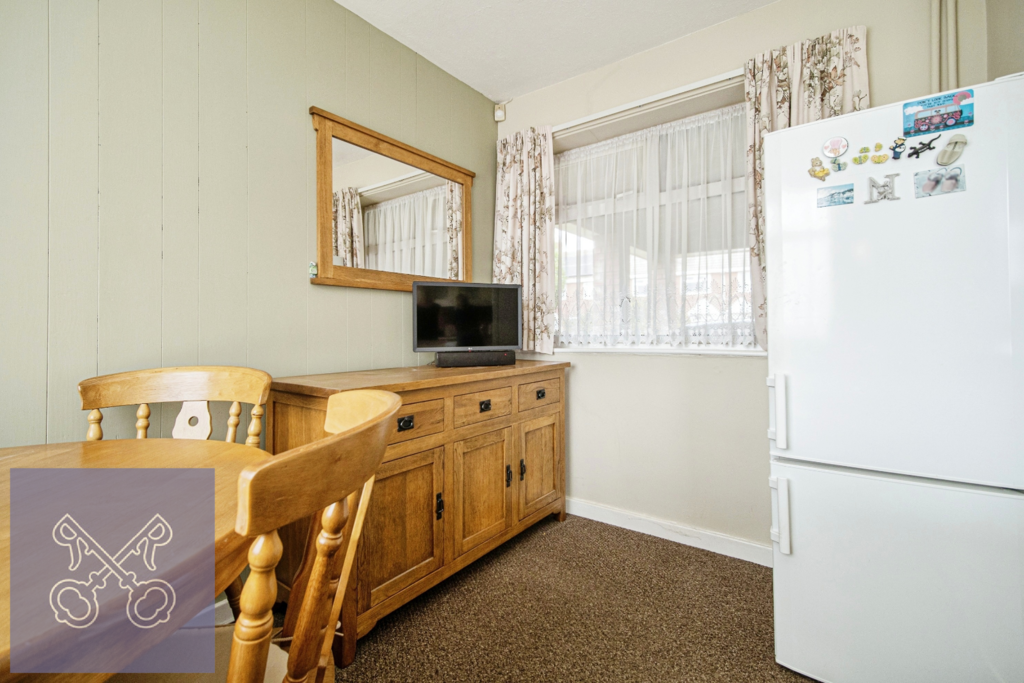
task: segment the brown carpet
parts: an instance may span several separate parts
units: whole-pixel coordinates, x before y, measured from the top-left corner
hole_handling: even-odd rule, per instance
[[[382,620],[359,644],[354,664],[337,672],[336,681],[382,682],[573,681],[657,682],[666,681],[809,681],[774,663],[773,649],[771,569],[582,518],[571,517],[565,522],[543,521]]]

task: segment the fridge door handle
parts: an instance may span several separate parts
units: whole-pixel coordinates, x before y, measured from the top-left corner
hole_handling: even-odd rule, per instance
[[[778,543],[781,554],[791,555],[790,517],[789,510],[789,494],[788,479],[779,477],[769,477],[769,486],[777,491],[777,514],[778,526],[770,530],[771,541]]]
[[[777,449],[786,449],[788,445],[788,436],[786,407],[787,403],[786,392],[786,376],[781,374],[768,376],[766,382],[767,386],[775,390],[775,414],[774,427],[768,429],[768,438],[775,440]]]

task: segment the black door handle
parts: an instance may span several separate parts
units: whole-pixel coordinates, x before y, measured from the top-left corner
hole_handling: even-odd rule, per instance
[[[524,481],[526,471],[526,467],[525,460],[521,458],[520,463],[520,481]]]
[[[506,487],[510,487],[512,479],[512,470],[511,465],[506,465]]]
[[[410,430],[414,428],[414,415],[399,417],[397,421],[397,431],[401,432]]]
[[[436,496],[436,519],[440,520],[443,516],[444,507],[444,503],[442,493],[438,493]]]
[[[543,388],[536,390],[536,399],[539,400],[544,399],[546,396],[546,390]]]
[[[479,405],[479,409],[481,413],[491,411],[491,399],[480,401]]]

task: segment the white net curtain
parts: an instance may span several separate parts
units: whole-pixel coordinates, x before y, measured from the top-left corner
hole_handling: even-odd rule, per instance
[[[371,269],[444,278],[448,277],[448,238],[446,230],[446,186],[440,186],[367,207],[363,213],[363,225],[366,249],[366,267]]]
[[[555,259],[556,293],[559,300],[556,345],[563,347],[679,347],[754,348],[745,193],[745,107],[738,105],[569,151],[555,157],[556,251]]]

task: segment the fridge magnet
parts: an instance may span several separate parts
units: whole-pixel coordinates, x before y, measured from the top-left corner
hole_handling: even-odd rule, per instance
[[[884,200],[889,201],[893,201],[901,199],[895,193],[895,178],[899,176],[898,172],[897,174],[889,174],[885,176],[885,180],[881,183],[873,178],[868,177],[869,185],[869,199],[863,203],[867,204],[877,203]]]
[[[941,136],[941,134],[929,140],[921,142],[919,145],[913,146],[908,154],[908,158],[916,158],[920,159],[921,154],[926,151],[935,150],[934,144]]]
[[[915,174],[915,197],[920,198],[966,191],[966,179],[963,166],[922,171]]]
[[[905,138],[899,137],[895,139],[893,144],[889,148],[892,152],[892,160],[899,160],[901,156],[906,150]]]
[[[948,166],[956,162],[960,157],[967,143],[966,137],[961,134],[956,134],[949,139],[945,148],[936,156],[936,162],[942,166]]]
[[[848,166],[848,162],[842,162],[837,158],[833,158],[830,163],[830,167],[833,172],[840,172],[845,170]]]
[[[810,176],[819,180],[824,181],[825,179],[830,173],[829,169],[824,167],[822,160],[818,157],[814,157],[811,161],[811,168],[807,170]]]
[[[853,157],[852,161],[856,164],[859,165],[866,163],[869,159],[870,149],[867,147],[860,148],[858,156]]]
[[[903,115],[904,137],[926,134],[933,131],[940,131],[971,126],[974,122],[973,99],[973,88],[904,103]]]
[[[877,164],[882,164],[886,162],[889,158],[889,154],[875,154],[870,157],[872,163]]]
[[[854,200],[854,185],[852,183],[841,185],[821,188],[817,190],[817,208],[823,208],[853,204]]]
[[[842,137],[832,137],[823,144],[822,150],[825,157],[832,158],[836,158],[845,154],[849,147],[848,141]]]

